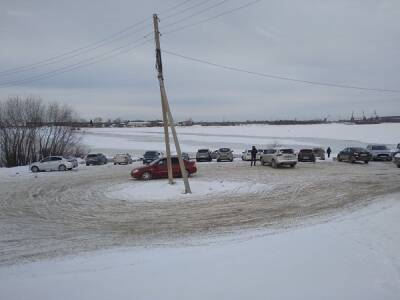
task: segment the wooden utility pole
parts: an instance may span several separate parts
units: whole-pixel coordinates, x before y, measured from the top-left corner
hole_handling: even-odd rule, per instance
[[[156,51],[156,68],[158,72],[158,77],[160,88],[163,117],[164,132],[166,147],[167,158],[168,172],[169,183],[173,184],[173,179],[169,137],[168,125],[171,126],[172,133],[179,162],[180,168],[184,183],[185,187],[185,193],[191,193],[191,191],[188,179],[188,174],[185,167],[183,160],[179,142],[176,131],[174,122],[168,101],[165,89],[164,82],[163,74],[161,53],[160,42],[160,33],[158,28],[158,24],[159,20],[157,14],[154,14],[153,17]]]

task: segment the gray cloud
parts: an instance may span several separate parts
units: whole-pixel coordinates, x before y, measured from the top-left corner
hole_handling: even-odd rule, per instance
[[[162,48],[219,63],[271,74],[309,80],[400,90],[400,61],[397,56],[400,49],[400,1],[358,1],[354,0],[320,1],[265,0],[256,5],[212,21],[169,34],[168,24],[181,18],[177,16],[165,19],[168,13],[161,15]],[[330,116],[334,117],[351,115],[351,111],[371,113],[375,110],[380,114],[400,114],[400,94],[383,93],[327,88],[258,77],[227,71],[164,55],[165,73],[168,94],[176,119],[190,117],[198,120],[308,118]],[[152,30],[151,15],[182,1],[110,1],[29,1],[7,0],[2,3],[3,10],[0,14],[0,71],[44,59],[96,41],[144,18],[148,18],[143,31],[127,38],[65,62],[32,70],[9,77],[0,77],[1,82],[34,76],[105,52],[139,38]],[[94,65],[40,81],[0,89],[0,100],[12,95],[37,95],[48,101],[55,100],[73,105],[84,117],[93,117],[160,118],[159,94],[154,66],[154,46],[150,43],[134,51]],[[243,0],[231,0],[215,9],[176,26],[191,23],[243,4]]]

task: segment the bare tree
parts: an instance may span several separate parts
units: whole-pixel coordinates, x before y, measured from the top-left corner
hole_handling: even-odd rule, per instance
[[[56,103],[46,105],[39,99],[30,98],[24,99],[13,97],[4,102],[0,102],[0,166],[4,166],[8,167],[21,165],[25,165],[49,155],[74,155],[75,150],[82,152],[81,140],[73,126],[74,121],[77,117],[73,110],[66,106],[61,106]]]

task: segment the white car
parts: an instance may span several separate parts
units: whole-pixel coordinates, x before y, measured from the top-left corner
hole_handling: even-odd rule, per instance
[[[73,163],[70,162],[66,159],[60,156],[50,156],[45,158],[40,161],[33,163],[29,167],[31,171],[35,173],[41,171],[62,171],[71,170],[73,167]]]
[[[241,157],[243,161],[251,161],[251,150],[244,150],[246,151],[242,152],[242,157]]]
[[[294,150],[290,148],[274,148],[272,149],[266,149],[261,156],[260,160],[262,165],[269,164],[274,168],[276,168],[283,165],[289,165],[290,167],[294,167],[297,163],[297,155],[296,155]]]

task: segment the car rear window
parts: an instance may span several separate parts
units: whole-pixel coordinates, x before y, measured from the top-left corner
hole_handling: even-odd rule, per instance
[[[144,156],[154,156],[158,155],[158,152],[154,151],[148,151],[146,152],[145,152]]]
[[[87,157],[96,157],[99,155],[95,154],[88,154]]]
[[[314,152],[310,149],[302,149],[301,148],[300,153],[312,153]]]
[[[377,146],[372,146],[372,150],[388,150],[388,148],[384,145],[375,145]]]
[[[228,148],[222,148],[218,150],[221,152],[228,152],[231,150]]]
[[[207,149],[199,149],[198,152],[201,153],[207,153],[210,151]]]
[[[283,154],[293,154],[294,153],[293,149],[282,149],[279,151]]]
[[[366,150],[362,148],[351,148],[352,151],[357,152],[366,152]]]

